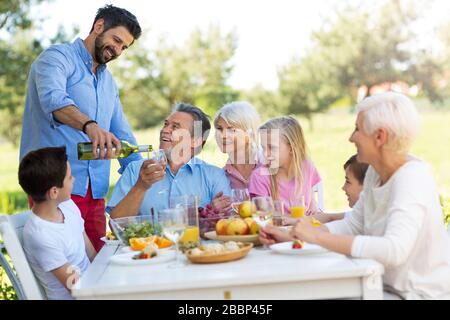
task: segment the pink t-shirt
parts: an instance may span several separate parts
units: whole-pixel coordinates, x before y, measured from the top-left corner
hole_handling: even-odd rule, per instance
[[[254,170],[250,178],[248,189],[251,197],[260,196],[272,196],[270,176],[267,167],[262,166]],[[303,177],[302,190],[301,195],[303,195],[305,200],[305,213],[309,209],[312,197],[312,188],[321,181],[320,175],[314,165],[311,161],[305,161],[304,164],[302,173]],[[285,205],[286,212],[290,212],[290,199],[295,197],[295,181],[293,180],[287,182],[282,181],[278,183],[279,200],[282,200]]]

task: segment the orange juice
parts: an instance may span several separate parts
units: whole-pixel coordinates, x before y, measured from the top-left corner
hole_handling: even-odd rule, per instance
[[[290,209],[292,219],[293,218],[300,218],[304,216],[304,207],[291,207]]]

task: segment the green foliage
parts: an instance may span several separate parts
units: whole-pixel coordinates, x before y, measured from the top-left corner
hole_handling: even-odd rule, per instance
[[[28,209],[28,199],[25,193],[18,191],[10,192],[2,191],[0,194],[0,213],[11,214],[20,211],[24,211]]]
[[[0,300],[17,300],[18,298],[13,286],[12,285],[9,280],[4,269],[0,267]],[[9,261],[9,257],[6,253],[6,249],[2,248],[2,252],[5,256],[8,261]]]
[[[323,64],[322,55],[313,53],[299,60],[294,60],[279,71],[279,91],[282,98],[282,108],[286,110],[286,113],[293,114],[301,114],[310,120],[313,113],[321,112],[327,109],[342,97],[342,93],[339,89],[339,84],[332,76],[331,69],[326,68],[319,68],[316,66]]]
[[[27,77],[32,63],[44,48],[42,44],[45,39],[39,39],[35,37],[34,33],[37,29],[31,20],[29,12],[31,7],[43,2],[45,0],[9,0],[0,2],[0,29],[7,31],[6,37],[0,39],[0,117],[2,120],[0,127],[0,135],[17,146],[21,134],[23,113],[26,95]],[[75,27],[71,35],[65,32],[64,28],[60,26],[56,34],[52,39],[48,39],[51,43],[67,41],[74,34],[78,32]]]
[[[119,84],[122,103],[128,118],[134,128],[139,129],[147,128],[156,125],[169,114],[174,104],[181,101],[191,103],[201,108],[209,115],[213,115],[220,106],[237,98],[238,93],[228,86],[226,82],[230,75],[232,68],[230,61],[234,54],[236,46],[236,36],[232,33],[223,34],[218,26],[211,26],[205,34],[198,30],[193,31],[186,43],[182,46],[171,45],[162,39],[155,50],[148,50],[141,45],[142,40],[137,41],[112,67],[113,72]]]
[[[21,132],[21,124],[25,102],[26,86],[28,73],[23,70],[29,70],[32,62],[42,50],[40,43],[34,40],[29,31],[20,31],[13,35],[11,40],[0,40],[0,115],[2,119],[2,126],[0,126],[0,134],[8,140],[16,144],[18,142]]]
[[[10,0],[0,2],[0,29],[5,30],[9,33],[9,38],[5,39],[0,39],[0,116],[2,119],[2,124],[0,127],[0,135],[13,143],[17,143],[20,136],[21,125],[21,121],[25,99],[25,89],[27,74],[25,70],[29,70],[31,63],[37,55],[42,49],[39,42],[34,40],[29,31],[32,27],[32,22],[29,17],[29,11],[32,6],[42,2],[42,0]]]
[[[239,99],[249,101],[256,108],[262,119],[272,118],[279,115],[284,113],[285,111],[282,104],[281,98],[278,92],[265,89],[265,88],[260,85],[257,85],[251,89],[241,92]]]
[[[320,112],[343,99],[349,99],[352,106],[358,99],[358,89],[364,86],[368,88],[367,95],[374,86],[386,83],[404,82],[412,86],[417,84],[432,101],[440,101],[442,96],[437,81],[442,78],[445,68],[442,60],[430,50],[419,49],[412,45],[418,38],[414,26],[420,19],[420,13],[426,2],[398,1],[386,1],[382,6],[367,2],[358,6],[344,4],[336,9],[335,16],[325,21],[321,29],[312,34],[312,45],[301,58],[294,59],[279,71],[280,93],[284,100],[284,105],[288,113],[302,114],[309,118],[312,113]]]
[[[0,1],[0,29],[5,30],[9,32],[13,32],[19,29],[27,29],[32,26],[32,22],[29,17],[29,11],[31,7],[40,3],[44,0],[8,0],[6,1]]]

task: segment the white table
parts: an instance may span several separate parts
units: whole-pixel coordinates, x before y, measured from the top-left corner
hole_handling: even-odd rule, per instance
[[[243,259],[226,263],[202,265],[189,263],[183,268],[168,268],[167,263],[144,266],[122,266],[110,263],[108,258],[118,252],[118,246],[104,246],[88,270],[72,290],[72,295],[78,299],[184,299],[188,300],[233,299],[269,300],[286,299],[325,299],[348,298],[383,299],[382,276],[384,270],[381,264],[371,260],[352,259],[342,255],[332,253],[304,256],[293,256],[277,254],[268,249],[255,248]]]

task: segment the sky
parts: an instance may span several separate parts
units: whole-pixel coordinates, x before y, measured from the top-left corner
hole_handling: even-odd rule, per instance
[[[197,27],[205,31],[212,24],[219,24],[224,32],[235,31],[238,37],[238,45],[236,53],[232,61],[234,68],[229,84],[238,89],[248,89],[260,83],[267,89],[275,89],[277,85],[277,69],[288,62],[295,56],[301,55],[310,43],[311,32],[319,28],[324,17],[329,16],[337,0],[315,0],[311,1],[301,0],[111,0],[55,0],[32,9],[32,15],[46,18],[40,26],[50,37],[55,34],[58,25],[63,25],[68,31],[76,24],[80,29],[80,37],[84,39],[88,34],[97,9],[108,3],[125,8],[137,16],[145,35],[145,46],[150,49],[155,47],[156,41],[162,36],[172,43],[182,45],[192,31]],[[450,12],[450,0],[434,0],[434,4],[429,9],[427,22],[419,27],[425,33],[430,32],[436,22],[448,17]]]

